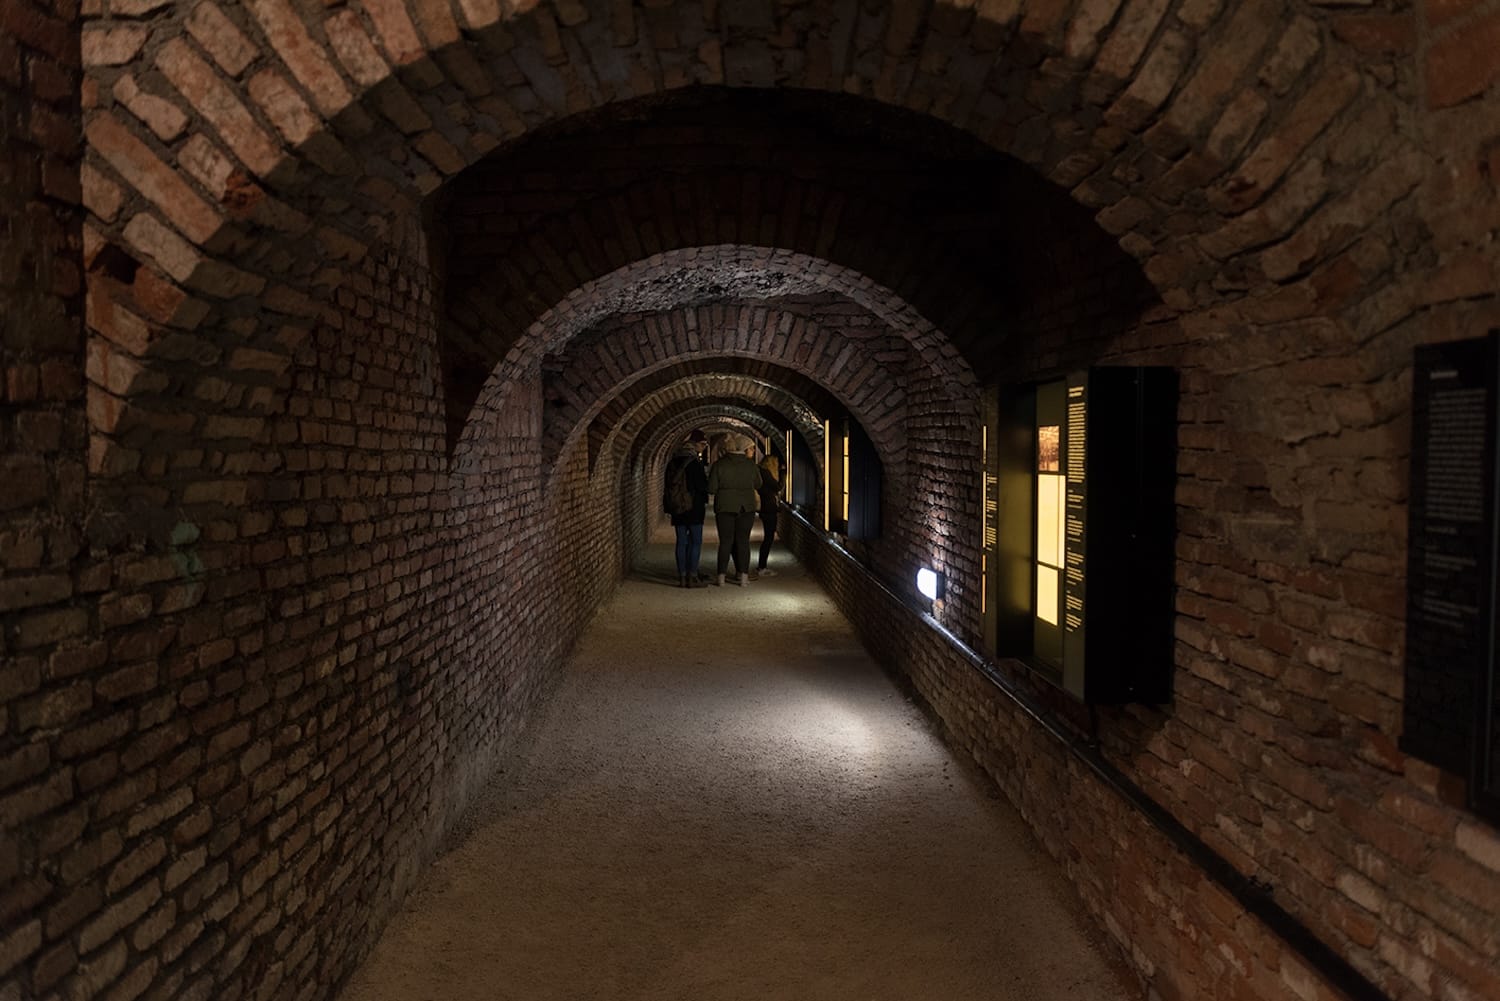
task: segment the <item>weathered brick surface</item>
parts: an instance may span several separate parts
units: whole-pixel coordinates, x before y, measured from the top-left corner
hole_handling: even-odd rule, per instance
[[[1100,746],[1143,788],[1396,997],[1466,999],[1499,994],[1494,839],[1455,806],[1454,780],[1397,751],[1409,348],[1499,326],[1500,151],[1492,40],[1497,0],[1445,0],[1406,10],[1170,2],[934,6],[567,4],[115,0],[83,5],[0,3],[0,211],[0,326],[4,353],[0,475],[0,813],[26,836],[0,839],[0,996],[328,997],[545,690],[548,673],[646,536],[667,448],[689,428],[719,420],[768,433],[822,391],[857,403],[889,450],[885,535],[853,551],[899,592],[919,558],[950,571],[944,625],[975,639],[978,499],[972,377],[1020,379],[1101,361],[1169,363],[1181,371],[1176,685],[1171,706],[1100,714]],[[808,556],[890,663],[904,671],[1065,861],[1082,895],[1161,997],[1326,997],[1329,990],[916,624],[811,547]],[[706,307],[668,287],[680,278],[738,318],[810,296],[824,330],[882,345],[869,356],[735,322],[734,399],[706,404],[717,377],[672,319]],[[623,392],[591,345],[615,313],[651,374]],[[494,150],[435,200],[437,267],[414,231],[421,199]],[[804,91],[736,104],[685,87],[726,82]],[[1087,725],[1074,706],[1033,685],[1062,718]]]
[[[79,260],[81,245],[77,94],[81,45],[74,7],[64,3],[8,4],[0,12],[0,300],[0,612],[0,842],[0,891],[5,903],[0,921],[0,992],[21,996],[15,971],[35,962],[54,979],[72,967],[72,955],[49,948],[48,924],[75,922],[99,905],[97,896],[73,896],[49,917],[47,906],[56,874],[37,869],[34,844],[54,853],[69,845],[81,828],[73,803],[81,787],[109,780],[108,764],[84,770],[37,735],[40,727],[65,726],[94,698],[85,683],[80,690],[67,669],[88,628],[91,584],[78,571],[83,550],[82,515],[86,501],[83,470],[86,429],[83,401],[84,334]],[[36,842],[22,838],[35,829]]]

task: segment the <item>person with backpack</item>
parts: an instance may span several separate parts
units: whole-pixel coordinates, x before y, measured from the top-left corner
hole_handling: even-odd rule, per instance
[[[666,469],[663,502],[665,512],[669,515],[676,534],[675,558],[679,585],[684,588],[702,586],[698,571],[708,494],[708,478],[706,469],[693,442],[685,442],[669,461]]]

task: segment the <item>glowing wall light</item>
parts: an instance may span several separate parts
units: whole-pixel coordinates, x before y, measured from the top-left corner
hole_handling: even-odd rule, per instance
[[[936,601],[942,598],[945,588],[945,575],[927,567],[920,567],[915,578],[918,592],[931,601]]]

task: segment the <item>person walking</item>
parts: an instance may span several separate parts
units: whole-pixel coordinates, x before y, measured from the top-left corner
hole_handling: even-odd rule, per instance
[[[763,536],[758,555],[758,576],[774,576],[776,571],[768,567],[768,560],[776,533],[778,512],[778,502],[782,487],[779,471],[779,459],[774,455],[768,455],[760,462],[761,480],[758,488],[759,502],[759,512],[763,527]]]
[[[708,476],[708,491],[713,495],[715,516],[719,539],[716,570],[716,585],[724,585],[729,560],[733,557],[737,573],[737,582],[742,586],[749,584],[750,552],[749,540],[759,502],[760,469],[753,460],[754,442],[744,435],[732,434],[726,437],[723,454],[713,463]]]
[[[708,474],[693,442],[685,442],[668,462],[665,474],[663,505],[670,518],[676,535],[675,557],[679,587],[703,586],[698,573],[708,494]]]

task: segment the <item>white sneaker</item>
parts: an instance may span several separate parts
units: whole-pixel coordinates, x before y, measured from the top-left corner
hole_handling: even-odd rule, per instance
[[[724,586],[725,582],[725,574],[717,574],[715,582],[715,586]]]
[[[769,567],[763,567],[758,570],[758,576],[763,577],[770,577],[775,576],[777,572],[773,569]]]
[[[740,573],[738,579],[739,586],[747,586],[751,579],[750,575],[746,573]]]

